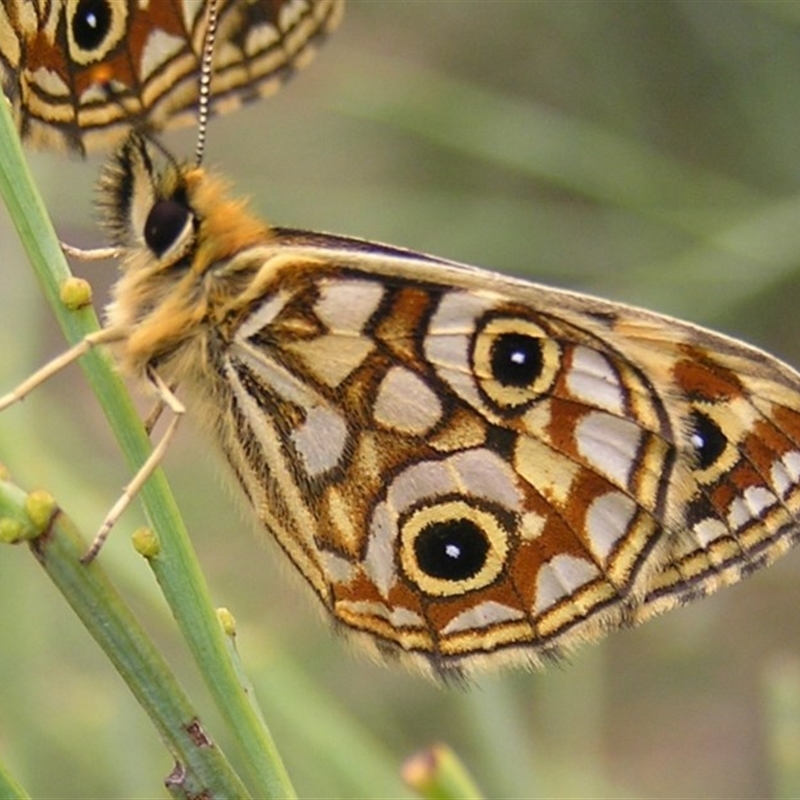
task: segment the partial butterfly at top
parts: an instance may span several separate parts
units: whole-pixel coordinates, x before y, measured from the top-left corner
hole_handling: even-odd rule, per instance
[[[545,287],[401,249],[350,238],[271,227],[226,195],[224,183],[200,168],[176,163],[152,142],[134,133],[115,157],[102,180],[106,221],[125,256],[104,329],[73,351],[75,357],[97,343],[110,344],[124,373],[150,383],[176,413],[184,409],[168,386],[186,394],[186,407],[216,439],[250,505],[341,628],[365,644],[376,658],[403,661],[434,675],[460,675],[510,662],[541,666],[564,651],[733,583],[786,552],[800,536],[800,374],[760,350],[689,324],[643,310]],[[44,372],[0,403],[6,406],[38,383]]]
[[[10,98],[20,133],[29,144],[38,148],[65,149],[82,153],[113,147],[133,127],[155,130],[194,121],[206,30],[208,0],[3,0],[0,9],[0,76],[5,94]],[[217,36],[213,52],[212,110],[218,113],[230,111],[248,99],[273,93],[291,74],[310,60],[318,43],[339,24],[345,0],[219,0]]]

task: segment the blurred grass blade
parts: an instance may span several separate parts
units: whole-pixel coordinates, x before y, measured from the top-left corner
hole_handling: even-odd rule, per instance
[[[226,650],[226,644],[209,597],[208,589],[178,509],[162,471],[158,468],[143,486],[140,497],[151,525],[161,539],[163,553],[151,563],[165,597],[190,648],[212,696],[243,751],[258,792],[265,797],[294,797],[294,792],[270,734],[257,715],[252,714],[250,701],[242,690]],[[60,288],[70,274],[53,227],[29,173],[7,105],[0,102],[0,190],[37,276],[69,343],[74,344],[98,327],[97,317],[91,307],[78,310],[67,309],[60,300]],[[133,475],[147,458],[151,445],[128,394],[104,353],[95,347],[81,362],[92,389],[96,393]]]
[[[323,770],[339,777],[339,782],[349,793],[342,796],[399,798],[407,795],[398,774],[398,761],[388,749],[356,719],[351,710],[345,707],[287,659],[276,653],[272,653],[267,667],[259,677],[259,691],[262,704],[272,719],[302,743],[303,751],[313,755],[315,770]]]
[[[247,791],[221,752],[204,731],[198,715],[152,642],[143,631],[138,621],[115,590],[97,560],[87,567],[79,561],[87,546],[68,517],[52,503],[49,525],[41,526],[41,520],[32,520],[29,529],[44,530],[39,537],[30,540],[30,546],[37,559],[96,641],[104,651],[152,721],[180,768],[180,796],[195,797],[207,792],[210,796],[247,797]],[[31,506],[28,495],[8,481],[0,481],[0,518],[18,520],[26,515]],[[44,500],[40,496],[35,505],[44,508]]]
[[[4,764],[0,763],[0,797],[4,800],[30,800],[30,796],[17,782],[11,775]]]
[[[734,221],[736,212],[764,198],[752,188],[733,179],[697,168],[635,140],[616,135],[603,127],[526,100],[507,97],[404,62],[402,66],[406,89],[402,104],[367,88],[374,85],[372,73],[383,68],[388,75],[401,70],[388,56],[354,73],[335,99],[335,106],[344,113],[382,122],[424,138],[448,150],[460,152],[585,197],[602,204],[635,209],[637,213],[703,236],[707,229],[708,213],[716,210],[722,220]]]

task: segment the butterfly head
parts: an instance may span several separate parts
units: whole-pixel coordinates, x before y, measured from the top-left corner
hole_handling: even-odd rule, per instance
[[[254,262],[248,255],[252,245],[266,241],[271,235],[270,227],[252,215],[243,201],[228,198],[226,183],[199,167],[176,161],[152,139],[134,131],[108,163],[100,179],[98,204],[104,225],[110,232],[112,243],[122,251],[121,267],[123,275],[113,289],[114,300],[107,309],[107,325],[131,331],[121,358],[123,372],[139,375],[150,365],[161,363],[204,326],[215,308],[221,315],[225,297],[235,296],[251,278]]]
[[[249,213],[246,202],[229,198],[225,182],[199,167],[178,162],[155,141],[139,133],[132,133],[107,165],[99,183],[99,205],[103,223],[110,233],[113,244],[139,257],[127,259],[126,270],[144,258],[150,267],[162,272],[182,265],[202,275],[216,263],[269,236],[269,227]]]

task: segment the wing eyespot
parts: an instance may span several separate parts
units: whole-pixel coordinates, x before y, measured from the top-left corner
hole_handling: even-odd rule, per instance
[[[109,53],[125,35],[127,30],[128,3],[115,3],[110,0],[78,0],[71,5],[68,20],[68,32],[70,55],[76,63],[84,66],[98,62],[107,57]]]
[[[474,374],[485,399],[492,409],[501,414],[520,414],[551,389],[560,368],[562,354],[559,345],[539,326],[527,319],[513,316],[490,316],[479,326],[473,340],[471,358]]]
[[[721,428],[711,417],[695,409],[692,414],[692,429],[690,440],[695,450],[697,461],[697,469],[706,470],[716,464],[725,451],[728,444],[728,440]]]
[[[470,499],[443,499],[417,508],[400,524],[400,559],[406,576],[428,595],[441,597],[458,595],[487,586],[495,580],[503,569],[509,548],[509,528],[498,509],[481,506]]]

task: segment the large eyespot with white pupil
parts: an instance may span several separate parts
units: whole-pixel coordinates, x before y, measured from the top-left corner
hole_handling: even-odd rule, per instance
[[[488,318],[475,334],[472,349],[472,367],[479,386],[487,402],[499,413],[508,414],[520,413],[550,390],[556,378],[561,360],[561,348],[540,326],[524,318],[492,316]]]
[[[689,440],[693,448],[695,461],[695,476],[700,483],[709,483],[715,481],[720,475],[733,467],[738,457],[737,452],[711,408],[701,410],[695,407],[691,412]]]
[[[70,56],[74,62],[83,65],[88,65],[106,58],[111,50],[124,38],[127,29],[128,3],[111,0],[70,0],[67,7],[67,31]],[[98,73],[98,79],[110,80],[113,75],[104,76]]]
[[[405,575],[427,595],[442,597],[458,595],[490,585],[502,571],[507,557],[511,524],[508,512],[491,504],[479,504],[461,499],[454,499],[423,506],[412,511],[400,523],[400,562]]]
[[[145,222],[143,233],[145,242],[152,252],[159,258],[163,257],[170,251],[179,251],[185,248],[193,232],[193,217],[186,203],[173,199],[155,201],[150,211]]]

